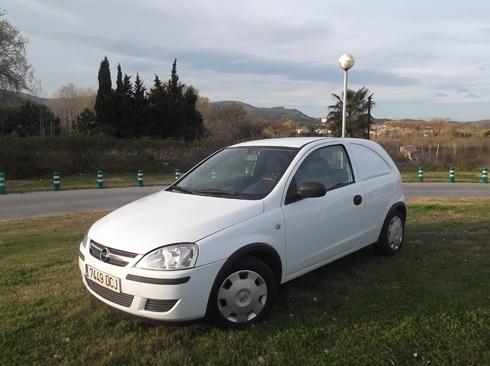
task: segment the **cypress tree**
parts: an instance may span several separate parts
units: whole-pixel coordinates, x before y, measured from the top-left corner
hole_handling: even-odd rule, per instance
[[[115,104],[114,102],[115,124],[115,135],[118,137],[125,137],[124,124],[125,113],[124,102],[125,104],[124,97],[123,82],[122,69],[120,64],[118,64],[117,69],[116,84],[116,88],[114,94],[114,98]]]
[[[112,135],[116,135],[115,121],[114,104],[112,86],[109,61],[106,56],[102,62],[101,62],[98,74],[99,87],[97,93],[94,109],[96,114],[96,124],[98,129],[102,132]]]
[[[184,110],[182,90],[184,86],[183,84],[179,82],[179,78],[177,72],[177,60],[175,59],[172,66],[171,77],[168,81],[167,86],[169,101],[168,115],[167,119],[168,129],[168,134],[177,139],[185,138],[186,122],[183,115]]]
[[[122,70],[120,64],[118,64],[117,68],[117,72],[116,89],[116,93],[118,96],[122,96],[124,94],[123,91],[123,83]]]

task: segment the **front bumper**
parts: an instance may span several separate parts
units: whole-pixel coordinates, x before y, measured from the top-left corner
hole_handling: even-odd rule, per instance
[[[167,271],[145,270],[132,267],[142,256],[137,257],[125,267],[120,267],[103,262],[93,257],[88,250],[80,246],[79,261],[79,267],[84,285],[91,294],[104,303],[116,309],[134,316],[160,321],[183,321],[196,319],[204,317],[210,292],[215,278],[223,264],[224,260],[193,268],[188,270]],[[115,292],[104,287],[86,277],[86,264],[101,271],[120,279],[120,285],[121,292]]]

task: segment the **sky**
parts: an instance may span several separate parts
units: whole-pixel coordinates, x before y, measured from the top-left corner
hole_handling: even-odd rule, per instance
[[[97,88],[97,72],[104,55],[110,60],[114,82],[116,66],[120,63],[124,72],[134,77],[138,72],[147,87],[151,87],[155,75],[168,80],[173,60],[177,58],[179,76],[184,83],[192,85],[212,101],[237,100],[263,107],[280,106],[298,109],[314,117],[326,116],[328,105],[333,103],[331,93],[341,93],[344,72],[338,67],[338,58],[344,53],[353,54],[356,63],[349,73],[349,88],[367,87],[373,93],[376,104],[373,113],[376,118],[445,118],[462,121],[490,119],[490,0],[443,1],[397,0],[344,1],[232,0],[91,0],[77,1],[55,0],[3,0],[0,9],[6,10],[8,19],[29,41],[27,55],[42,86],[41,96],[50,97],[65,84],[71,83],[80,88]]]

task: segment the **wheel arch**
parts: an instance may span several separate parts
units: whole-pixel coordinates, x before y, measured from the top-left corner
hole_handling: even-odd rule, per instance
[[[271,268],[278,285],[281,283],[283,270],[282,269],[282,261],[277,251],[270,244],[262,243],[252,243],[242,247],[229,256],[216,275],[210,294],[207,301],[206,317],[210,314],[212,297],[217,292],[218,288],[217,279],[222,277],[231,267],[241,259],[247,256],[255,256]]]
[[[404,222],[406,220],[407,212],[406,204],[402,201],[397,201],[399,202],[394,203],[388,211],[386,217],[389,215],[393,212],[397,210],[401,211],[403,218]]]
[[[282,267],[282,262],[280,257],[277,251],[271,245],[264,243],[252,243],[242,247],[229,256],[218,274],[218,276],[242,258],[246,256],[255,256],[269,266],[273,273],[277,281],[277,285],[281,283],[283,270]]]
[[[404,224],[405,222],[407,213],[406,204],[402,201],[398,201],[393,204],[387,212],[383,221],[383,223],[379,230],[377,242],[379,242],[384,228],[387,224],[387,219],[392,213],[396,211],[400,211],[402,214]]]

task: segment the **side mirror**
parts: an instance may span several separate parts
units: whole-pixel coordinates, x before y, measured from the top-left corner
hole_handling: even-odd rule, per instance
[[[298,185],[297,194],[302,198],[308,198],[321,197],[325,195],[326,194],[326,190],[325,186],[321,183],[317,182],[304,182]]]

